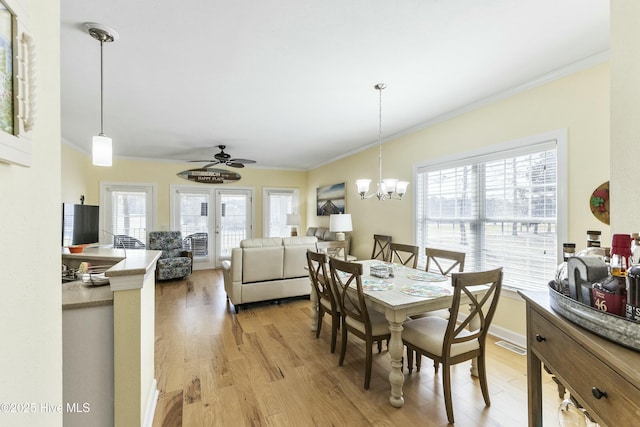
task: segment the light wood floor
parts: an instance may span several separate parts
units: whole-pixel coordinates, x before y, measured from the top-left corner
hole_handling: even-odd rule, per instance
[[[338,354],[329,353],[330,317],[326,315],[320,339],[310,329],[310,301],[301,299],[275,304],[256,305],[235,314],[227,303],[220,270],[195,271],[187,280],[160,282],[156,288],[156,376],[160,392],[153,427],[236,426],[442,426],[447,425],[440,374],[436,376],[429,360],[424,358],[422,372],[409,375],[405,368],[404,408],[393,408],[388,402],[390,387],[388,381],[389,357],[385,347],[380,355],[375,351],[370,391],[364,389],[364,346],[362,341],[350,335],[344,366],[338,367]],[[458,364],[452,373],[455,425],[459,427],[498,426],[527,426],[526,358],[497,346],[490,337],[487,366],[491,406],[485,407],[478,381],[469,375],[469,363]],[[560,400],[551,378],[545,375],[544,408],[545,425],[558,426],[556,413]]]

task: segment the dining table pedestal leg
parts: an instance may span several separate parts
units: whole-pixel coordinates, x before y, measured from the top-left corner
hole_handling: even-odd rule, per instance
[[[403,407],[404,403],[403,390],[404,376],[402,371],[403,361],[403,347],[402,338],[403,322],[398,322],[389,319],[389,315],[386,320],[389,320],[390,339],[388,349],[391,359],[391,370],[389,374],[389,380],[391,387],[391,394],[389,400],[391,405],[398,408]],[[393,318],[394,314],[390,313]]]

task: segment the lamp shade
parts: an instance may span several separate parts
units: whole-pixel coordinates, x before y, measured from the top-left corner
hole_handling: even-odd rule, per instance
[[[287,214],[286,222],[286,226],[287,225],[295,226],[300,225],[300,216],[297,214],[296,214],[290,213],[292,214]]]
[[[330,225],[329,227],[331,232],[343,232],[352,231],[352,222],[350,214],[331,214],[330,217]]]
[[[100,166],[112,166],[112,139],[103,135],[99,135],[97,136],[93,136],[92,143],[92,155],[93,165]]]

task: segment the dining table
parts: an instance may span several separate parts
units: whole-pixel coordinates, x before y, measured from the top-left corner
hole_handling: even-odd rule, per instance
[[[402,370],[404,346],[402,340],[403,325],[409,316],[451,307],[453,297],[453,290],[451,282],[451,277],[410,267],[377,260],[362,260],[357,262],[363,264],[362,284],[367,306],[384,314],[389,323],[390,337],[388,345],[388,351],[391,358],[391,364],[389,378],[391,389],[389,401],[392,406],[400,408],[404,405],[403,389],[404,375]],[[390,278],[382,278],[371,275],[371,266],[375,268],[381,266],[391,267],[393,272]],[[312,306],[312,330],[316,330],[317,320],[317,296],[312,290],[311,294]],[[471,375],[478,376],[477,367],[473,359],[471,370]],[[472,321],[471,328],[477,327]],[[483,292],[480,288],[476,292]]]

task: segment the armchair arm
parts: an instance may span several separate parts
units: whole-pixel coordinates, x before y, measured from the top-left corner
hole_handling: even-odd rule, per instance
[[[184,250],[181,252],[181,256],[190,258],[191,259],[191,263],[190,272],[191,274],[193,271],[193,252],[190,250]]]
[[[242,270],[243,260],[243,252],[242,248],[233,248],[232,251],[230,260],[222,262],[223,270],[223,275],[225,290],[228,297],[234,305],[237,303],[241,303]]]

